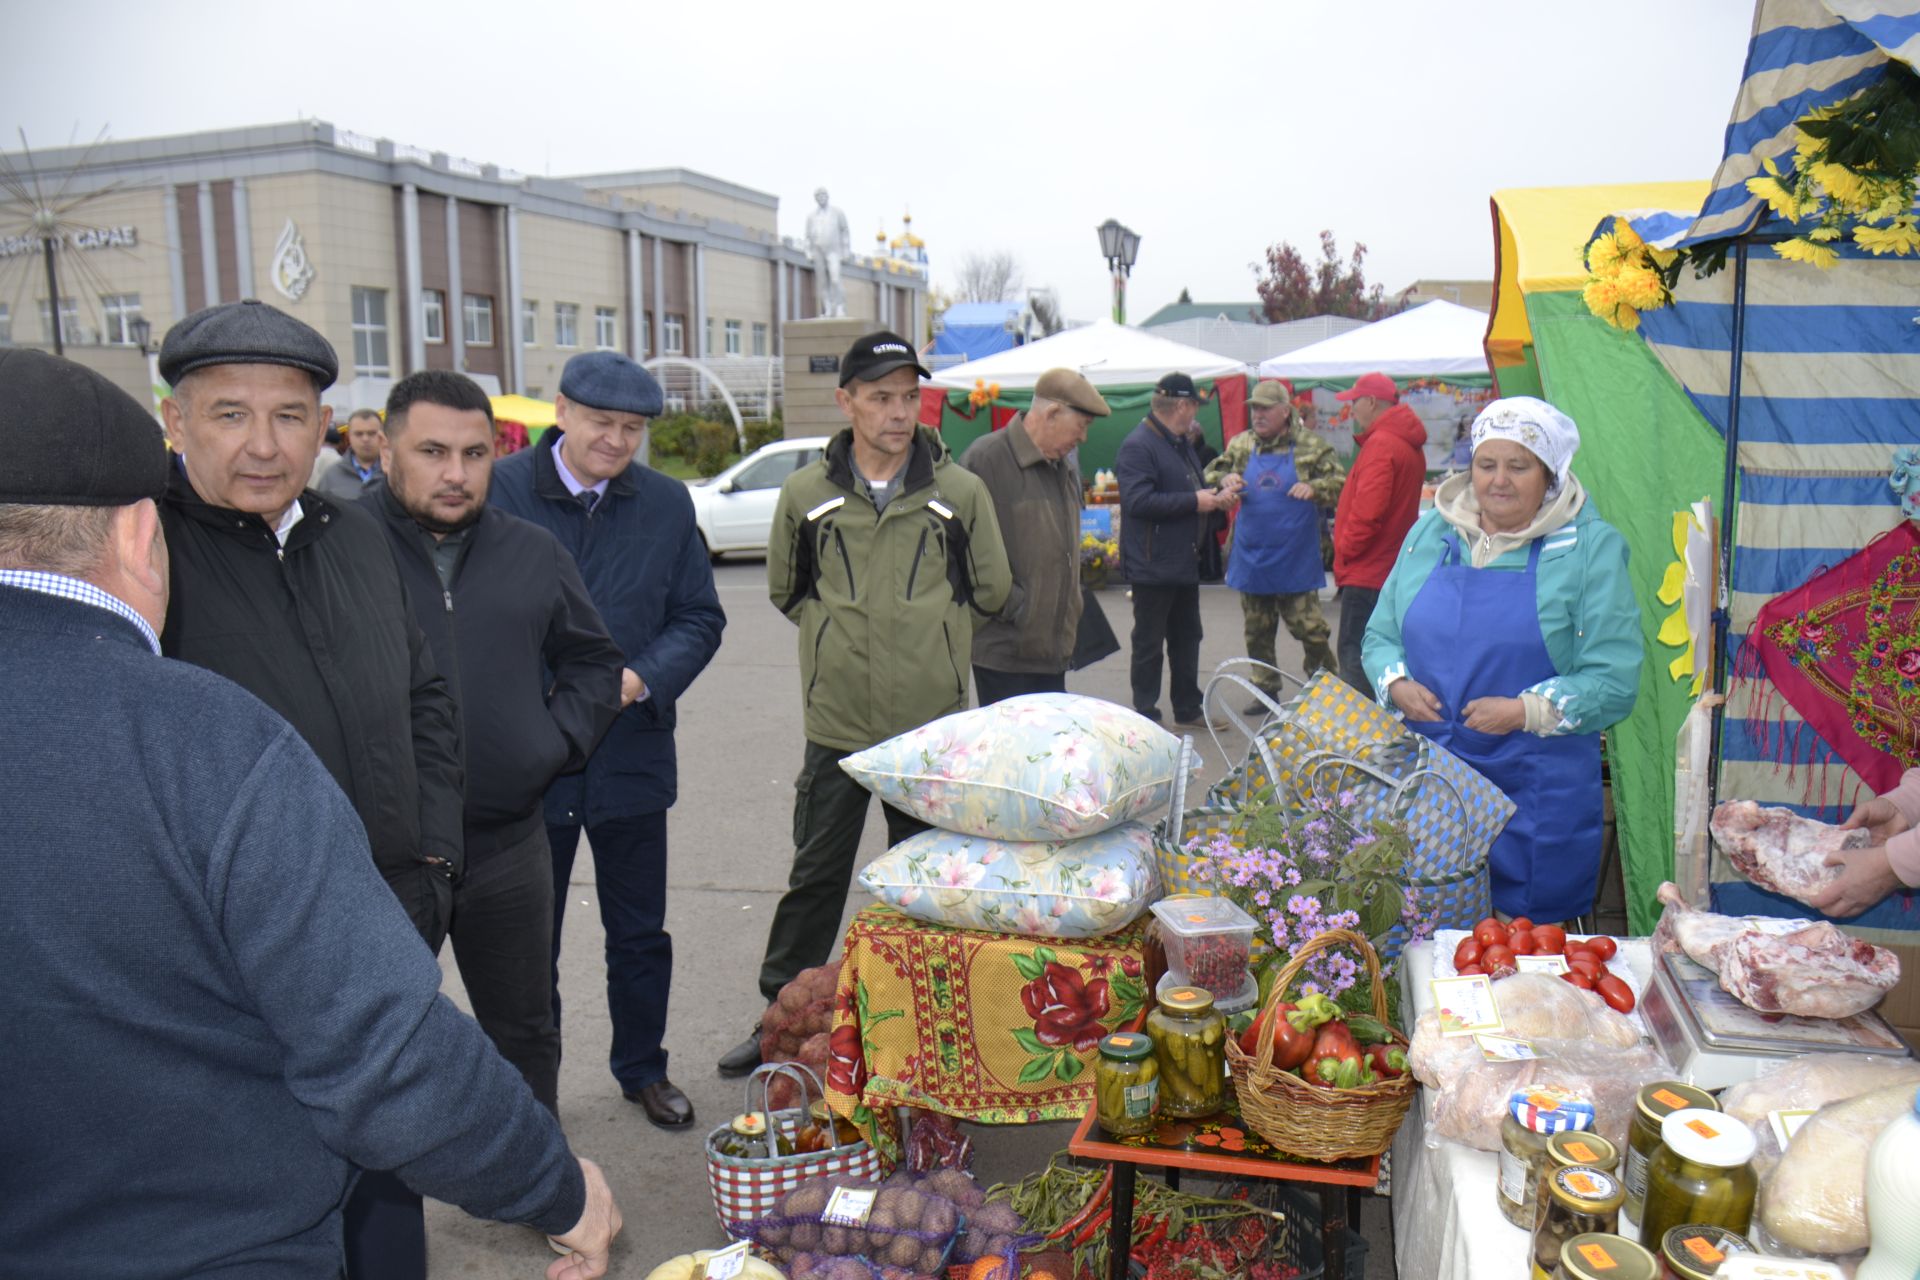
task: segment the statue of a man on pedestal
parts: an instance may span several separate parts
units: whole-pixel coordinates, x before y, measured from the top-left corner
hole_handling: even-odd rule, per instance
[[[816,315],[820,317],[844,317],[847,313],[842,277],[843,262],[852,253],[847,220],[842,212],[830,205],[828,190],[822,188],[815,191],[816,209],[809,213],[806,224],[806,241],[815,281]]]

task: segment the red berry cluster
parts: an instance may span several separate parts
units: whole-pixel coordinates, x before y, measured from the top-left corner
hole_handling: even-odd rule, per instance
[[[1217,998],[1230,997],[1238,993],[1245,984],[1250,958],[1249,937],[1243,933],[1220,933],[1191,937],[1185,940],[1185,959],[1188,982],[1206,989]]]
[[[1145,1267],[1146,1280],[1296,1280],[1301,1270],[1273,1259],[1267,1218],[1248,1216],[1221,1223],[1193,1223],[1177,1238],[1169,1238],[1162,1221],[1134,1247],[1131,1255]]]

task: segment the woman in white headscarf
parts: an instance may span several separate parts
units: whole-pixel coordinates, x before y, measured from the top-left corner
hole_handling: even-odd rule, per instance
[[[1625,718],[1634,704],[1643,656],[1642,626],[1627,574],[1628,549],[1620,534],[1600,518],[1569,468],[1580,437],[1573,421],[1551,405],[1527,396],[1490,402],[1472,424],[1472,468],[1441,483],[1433,510],[1423,514],[1406,537],[1364,637],[1363,664],[1383,704],[1402,713],[1407,724],[1473,764],[1516,803],[1516,812],[1490,852],[1492,900],[1498,911],[1543,922],[1573,919],[1592,910],[1603,836],[1599,731]]]

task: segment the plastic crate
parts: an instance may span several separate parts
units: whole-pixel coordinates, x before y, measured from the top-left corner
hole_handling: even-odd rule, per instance
[[[1326,1275],[1321,1225],[1322,1219],[1318,1197],[1281,1186],[1276,1206],[1289,1214],[1288,1226],[1275,1233],[1273,1261],[1298,1269],[1295,1280],[1319,1280]],[[1346,1259],[1345,1274],[1348,1280],[1364,1280],[1369,1245],[1351,1223],[1346,1232]]]

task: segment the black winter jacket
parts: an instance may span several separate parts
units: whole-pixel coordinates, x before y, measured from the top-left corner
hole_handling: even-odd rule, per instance
[[[465,844],[468,869],[528,834],[542,821],[543,792],[557,776],[581,769],[619,711],[621,655],[590,599],[572,558],[548,531],[491,506],[484,508],[460,550],[448,587],[443,588],[432,559],[432,541],[384,484],[365,498],[365,507],[382,519],[421,628],[428,638],[437,665],[452,685],[461,716],[466,777]]]
[[[462,769],[454,698],[413,618],[390,547],[376,522],[354,504],[339,507],[308,489],[299,496],[304,518],[291,530],[284,551],[262,517],[204,503],[176,463],[161,510],[170,558],[171,594],[162,644],[164,653],[215,672],[244,687],[293,725],[351,800],[367,832],[375,864],[390,882],[434,858],[450,878],[462,865]]]
[[[1121,496],[1121,554],[1124,576],[1133,584],[1184,585],[1198,583],[1198,545],[1202,525],[1195,493],[1206,486],[1194,451],[1186,441],[1177,439],[1150,413],[1126,437],[1117,454],[1114,469]]]

